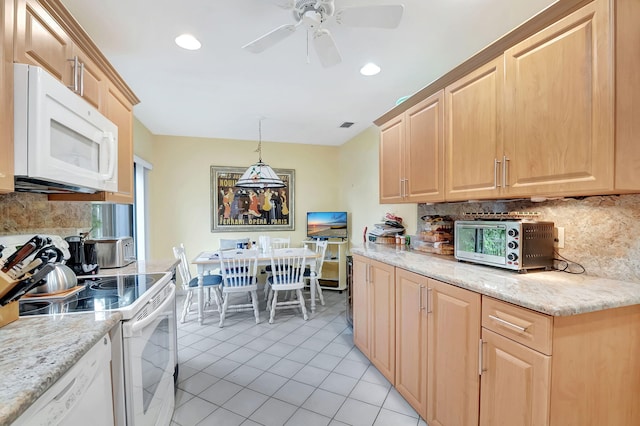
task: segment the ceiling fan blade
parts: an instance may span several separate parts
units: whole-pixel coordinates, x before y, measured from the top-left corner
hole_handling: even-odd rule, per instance
[[[330,67],[341,62],[341,56],[335,43],[329,31],[325,29],[320,29],[314,32],[313,39],[315,49],[319,57],[321,64],[325,67]]]
[[[271,0],[269,1],[275,5],[276,6],[285,9],[293,9],[295,4],[295,0]]]
[[[395,28],[400,24],[404,9],[404,5],[373,5],[375,6],[352,7],[339,10],[335,14],[337,23],[345,25],[355,27]]]
[[[241,47],[253,53],[259,53],[276,44],[295,32],[297,25],[293,24],[286,24],[274,29],[257,39]]]

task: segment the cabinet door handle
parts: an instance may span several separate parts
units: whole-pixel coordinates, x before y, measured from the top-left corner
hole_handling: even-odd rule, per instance
[[[507,178],[508,162],[510,161],[509,159],[505,154],[503,157],[503,164],[502,166],[503,170],[502,183],[504,187],[505,187],[509,186]]]
[[[80,80],[79,90],[79,94],[82,98],[84,94],[84,73],[85,65],[84,63],[80,63],[80,67],[79,72],[80,76],[79,80]]]
[[[70,86],[66,86],[70,89],[75,93],[78,93],[78,69],[79,63],[78,56],[74,56],[74,58],[66,60],[72,62],[73,62],[73,84]]]
[[[494,189],[496,189],[500,187],[501,186],[498,181],[498,168],[501,163],[496,157],[494,160]]]
[[[525,333],[527,329],[528,328],[517,325],[493,315],[488,315],[489,318],[504,325],[515,329],[521,332]]]
[[[423,298],[422,293],[424,286],[420,285],[419,288],[419,311],[421,311],[424,309],[423,304]]]
[[[479,348],[478,355],[479,363],[478,372],[480,377],[484,371],[488,370],[483,367],[484,355],[484,350],[483,350],[485,342],[481,339],[479,341]]]
[[[405,178],[404,181],[404,197],[406,198],[408,195],[408,179]]]
[[[431,313],[432,311],[432,288],[427,288],[427,313]]]

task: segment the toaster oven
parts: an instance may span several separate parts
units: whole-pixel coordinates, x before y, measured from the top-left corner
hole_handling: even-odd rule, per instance
[[[123,267],[135,261],[136,259],[134,242],[132,237],[120,237],[116,238],[99,238],[88,240],[85,243],[94,243],[99,268],[103,269]]]
[[[518,220],[496,221],[477,221],[456,221],[454,232],[454,251],[455,259],[519,271],[525,271],[529,269],[548,268],[553,267],[554,249],[554,223]]]

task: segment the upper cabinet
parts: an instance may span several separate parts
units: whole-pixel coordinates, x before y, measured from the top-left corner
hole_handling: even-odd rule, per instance
[[[0,0],[0,193],[11,192],[14,188],[14,181],[13,177],[14,169],[13,136],[13,53],[13,0]]]
[[[15,0],[15,12],[11,9],[11,17],[15,16],[14,46],[8,50],[14,62],[40,66],[58,79],[93,106],[118,126],[118,193],[100,192],[93,194],[49,194],[49,200],[90,201],[105,201],[121,203],[133,203],[133,106],[139,101],[80,26],[69,13],[59,0]],[[13,159],[12,137],[10,143],[0,143],[0,149],[11,149],[11,159]],[[10,176],[11,186],[8,191],[13,189],[12,163]],[[0,173],[3,169],[4,156],[0,161]],[[6,32],[11,30],[12,26],[5,26]],[[0,190],[2,190],[2,179],[0,175]],[[11,129],[13,119],[9,123]],[[13,2],[3,1],[7,4]]]
[[[481,67],[445,88],[445,96],[446,200],[462,200],[496,197],[499,193],[499,177],[503,155],[502,138],[502,105],[504,70],[502,56]]]
[[[636,142],[640,129],[640,100],[640,57],[637,53],[637,42],[640,38],[640,4],[633,0],[597,0],[591,1],[567,0],[553,5],[420,92],[416,97],[438,92],[444,87],[445,201],[505,198],[575,196],[640,192],[640,145]],[[391,119],[383,117],[376,123],[382,126]],[[405,116],[408,111],[403,111],[395,117]],[[381,201],[383,192],[381,167]]]
[[[597,0],[513,47],[505,52],[504,178],[505,192],[511,196],[602,194],[613,189],[614,140],[613,125],[613,61],[608,0]]]
[[[444,200],[444,185],[443,166],[444,162],[443,129],[443,92],[440,91],[409,109],[401,115],[389,121],[381,127],[380,155],[380,203],[423,202],[435,202]]]

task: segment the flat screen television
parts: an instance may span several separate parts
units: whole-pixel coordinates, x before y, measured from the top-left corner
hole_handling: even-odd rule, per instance
[[[347,212],[307,212],[307,237],[315,239],[326,238],[340,238],[345,239],[348,237],[347,222]]]

